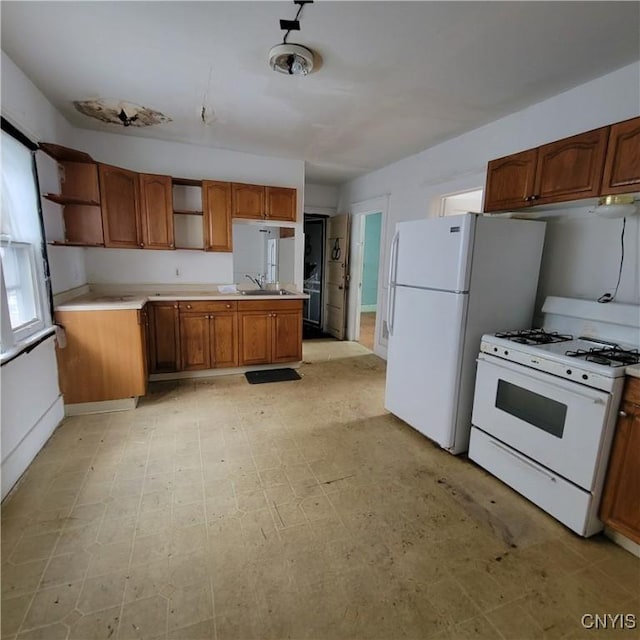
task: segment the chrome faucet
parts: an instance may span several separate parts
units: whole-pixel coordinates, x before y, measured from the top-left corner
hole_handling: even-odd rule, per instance
[[[251,276],[245,273],[245,277],[249,279],[255,284],[257,285],[259,289],[263,289],[264,288],[264,284],[265,278],[264,274],[259,274],[257,278]]]

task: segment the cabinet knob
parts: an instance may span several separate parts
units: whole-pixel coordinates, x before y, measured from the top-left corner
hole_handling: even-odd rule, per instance
[[[169,246],[173,248],[174,247],[174,243],[170,243],[170,245]]]
[[[624,417],[622,418],[628,417],[628,415],[625,411],[621,410],[620,410],[618,414],[620,417]]]
[[[271,315],[273,316],[271,317],[277,317],[277,314],[275,313]]]
[[[187,309],[191,309],[192,307],[192,305],[188,304],[186,306]]]
[[[174,304],[173,307],[174,309],[178,309],[179,308],[178,304]]]
[[[230,309],[231,307],[231,305],[229,304],[227,304],[225,305],[227,309]]]
[[[143,248],[145,246],[144,243],[140,243],[140,247]]]

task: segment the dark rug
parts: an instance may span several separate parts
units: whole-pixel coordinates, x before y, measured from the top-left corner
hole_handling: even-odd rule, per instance
[[[246,372],[245,377],[250,384],[255,384],[275,382],[297,380],[301,379],[299,374],[294,369],[288,368],[283,368],[281,369],[275,369],[258,371]]]

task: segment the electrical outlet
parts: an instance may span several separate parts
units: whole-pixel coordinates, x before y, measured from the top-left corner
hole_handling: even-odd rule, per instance
[[[176,277],[180,277],[181,273],[180,274],[180,269],[177,267],[176,266],[175,273]]]

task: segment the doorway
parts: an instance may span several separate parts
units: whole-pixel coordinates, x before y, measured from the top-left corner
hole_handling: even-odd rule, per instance
[[[375,336],[376,318],[378,306],[378,286],[382,215],[381,211],[363,214],[360,227],[361,257],[362,255],[360,274],[358,281],[359,297],[359,308],[358,325],[356,333],[356,341],[373,351],[375,344]]]
[[[304,301],[303,314],[303,335],[305,339],[324,337],[323,326],[324,272],[324,250],[326,230],[326,216],[304,214],[304,251],[303,292],[309,295],[308,299]]]

